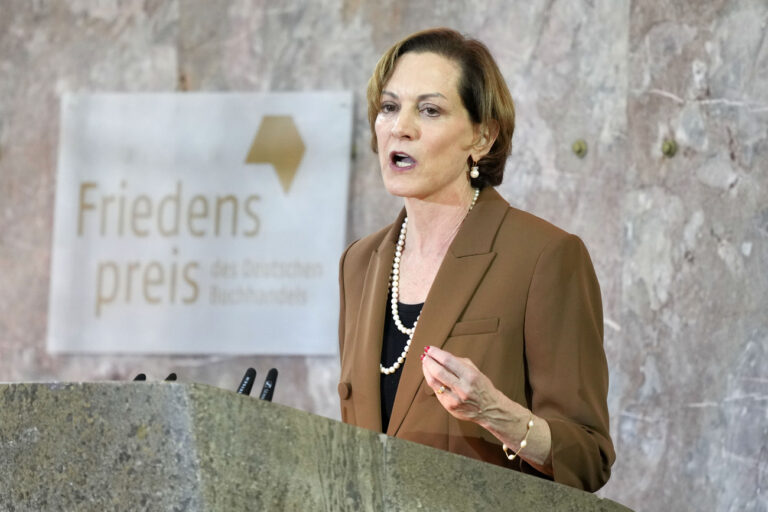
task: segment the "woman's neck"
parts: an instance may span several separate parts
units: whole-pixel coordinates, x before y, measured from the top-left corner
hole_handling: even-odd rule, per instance
[[[438,200],[428,199],[406,198],[405,203],[408,219],[407,238],[405,248],[416,255],[426,257],[444,254],[457,232],[469,209],[472,202],[474,191],[471,187],[467,186],[456,191],[452,191]]]

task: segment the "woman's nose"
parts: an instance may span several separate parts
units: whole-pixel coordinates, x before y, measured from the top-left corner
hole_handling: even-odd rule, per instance
[[[392,129],[392,135],[398,138],[413,139],[418,138],[418,127],[415,116],[403,110],[398,115]]]

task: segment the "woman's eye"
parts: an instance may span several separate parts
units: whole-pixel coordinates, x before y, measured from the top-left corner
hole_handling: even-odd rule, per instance
[[[383,113],[390,113],[395,111],[397,107],[393,104],[389,103],[385,103],[380,106],[380,111]]]
[[[430,106],[423,106],[420,111],[430,117],[435,117],[439,116],[440,112],[436,107]]]

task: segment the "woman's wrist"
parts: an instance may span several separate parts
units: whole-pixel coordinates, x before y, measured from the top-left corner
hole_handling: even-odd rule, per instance
[[[505,395],[497,390],[493,402],[478,418],[477,423],[491,433],[508,448],[507,452],[518,455],[543,473],[552,475],[551,458],[551,433],[548,423],[542,418],[538,417],[529,409],[510,399]],[[525,446],[521,447],[522,440],[526,441]],[[533,420],[533,425],[529,427],[530,420]]]

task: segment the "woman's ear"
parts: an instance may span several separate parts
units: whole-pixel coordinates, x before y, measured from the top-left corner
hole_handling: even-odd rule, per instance
[[[490,120],[485,124],[478,126],[476,142],[473,146],[471,155],[474,161],[478,161],[488,153],[493,145],[499,133],[499,123],[495,120]]]

